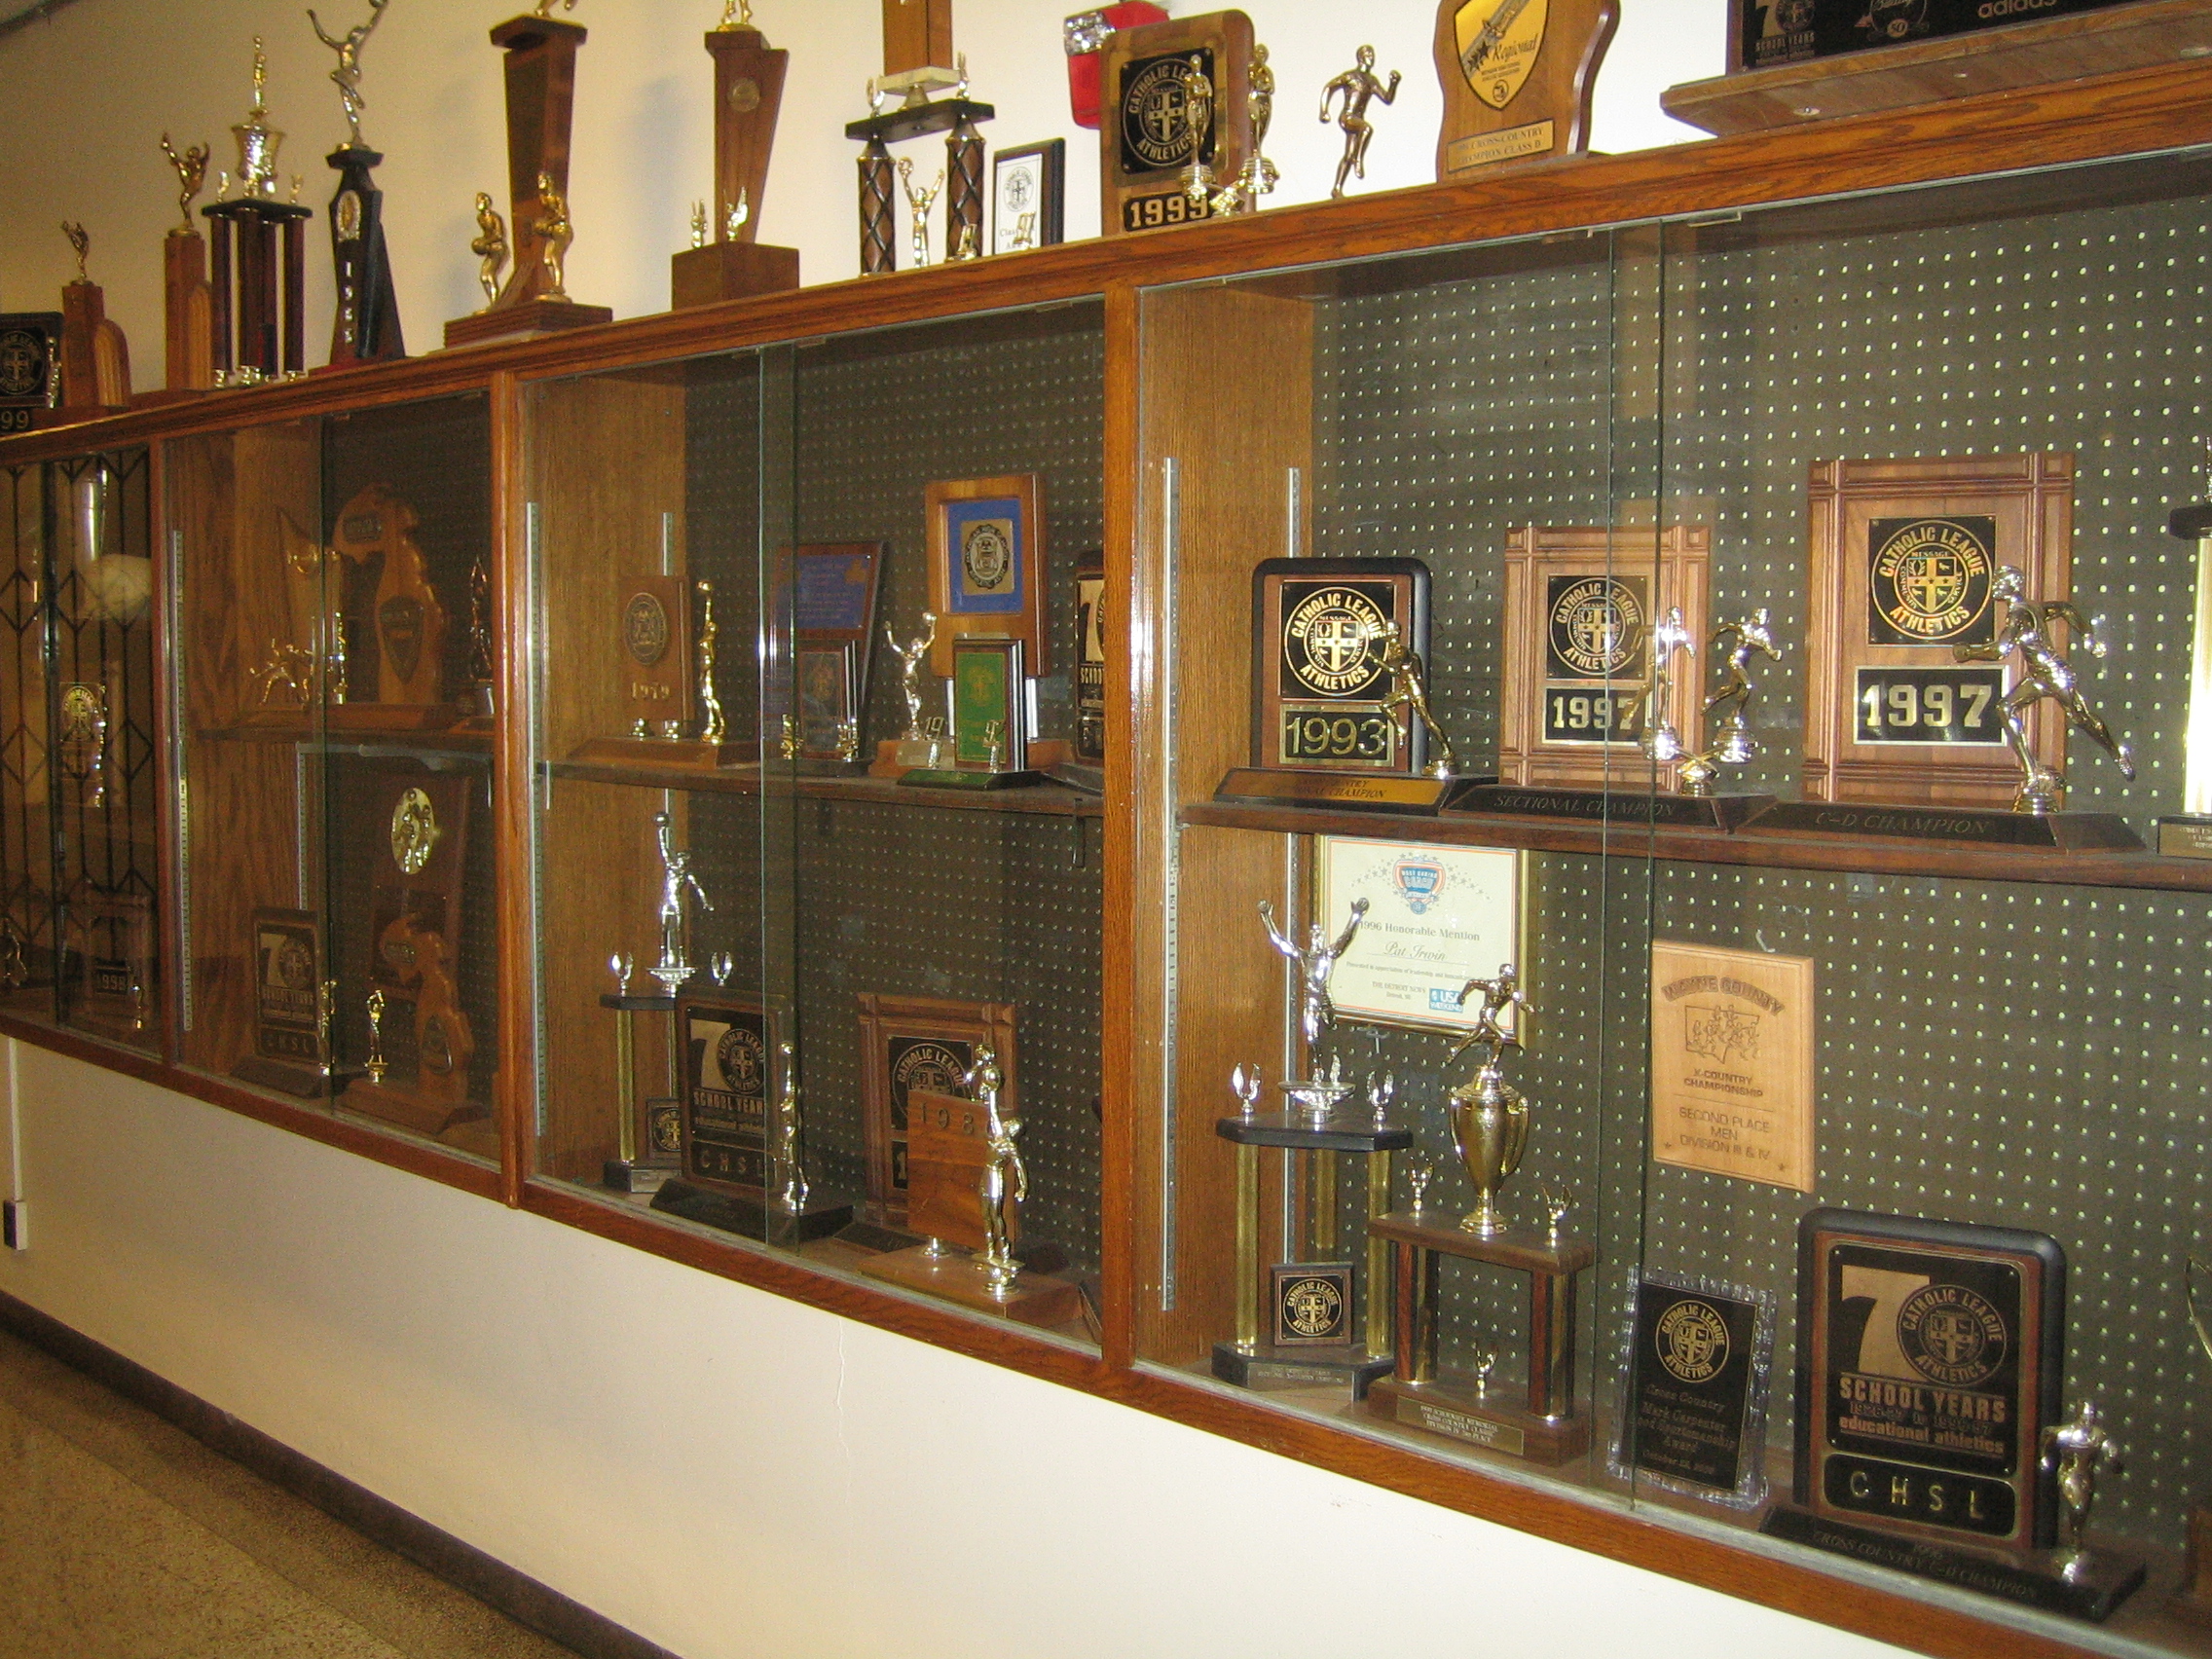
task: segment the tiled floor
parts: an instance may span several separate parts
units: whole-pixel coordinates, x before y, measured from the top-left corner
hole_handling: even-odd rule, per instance
[[[570,1650],[542,1639],[212,1452],[161,1419],[0,1331],[0,1659],[566,1659]]]

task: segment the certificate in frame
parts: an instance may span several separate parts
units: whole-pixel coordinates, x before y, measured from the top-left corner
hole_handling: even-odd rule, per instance
[[[1457,999],[1469,978],[1492,977],[1507,960],[1518,965],[1524,986],[1529,982],[1525,922],[1526,863],[1519,849],[1465,847],[1327,835],[1315,837],[1313,880],[1315,915],[1342,918],[1356,899],[1368,900],[1366,917],[1331,978],[1330,993],[1340,1020],[1455,1032],[1470,1029],[1475,1021]]]

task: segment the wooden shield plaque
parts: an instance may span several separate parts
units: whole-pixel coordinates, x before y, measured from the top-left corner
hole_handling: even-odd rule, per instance
[[[2000,704],[2012,670],[2005,664],[1960,664],[1956,648],[1992,642],[1999,618],[1990,590],[1999,566],[2019,568],[2031,601],[2064,596],[2070,573],[2074,464],[2072,455],[2046,453],[1820,462],[1811,472],[1806,718],[1802,790],[1807,800],[2005,808],[2012,802],[2021,775],[2005,743]],[[2035,753],[2048,764],[2064,767],[2066,723],[2056,701],[2046,701],[2032,715]]]
[[[1619,18],[1616,0],[1441,0],[1433,53],[1446,105],[1437,152],[1437,178],[1443,182],[1504,162],[1585,151],[1595,77]]]
[[[1504,553],[1502,685],[1500,699],[1499,777],[1502,784],[1594,788],[1640,779],[1651,683],[1650,629],[1676,607],[1700,649],[1697,661],[1676,656],[1666,713],[1690,753],[1698,748],[1708,613],[1707,583],[1711,535],[1706,527],[1675,525],[1655,533],[1596,527],[1528,527],[1515,533]],[[1657,768],[1660,789],[1672,788],[1672,765]]]
[[[1099,51],[1101,98],[1100,142],[1102,234],[1109,236],[1197,222],[1210,216],[1210,203],[1188,190],[1189,169],[1195,162],[1208,168],[1216,190],[1235,180],[1250,154],[1249,86],[1254,39],[1250,18],[1234,9],[1114,31]],[[1190,97],[1188,76],[1195,71],[1210,88],[1210,96]]]

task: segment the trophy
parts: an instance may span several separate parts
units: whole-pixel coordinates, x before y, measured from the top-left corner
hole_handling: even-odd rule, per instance
[[[613,1191],[630,1194],[658,1193],[679,1165],[682,1145],[680,1078],[676,1023],[672,1023],[665,1046],[666,1073],[661,1091],[639,1099],[636,1048],[636,1018],[641,1014],[674,1014],[678,1000],[671,994],[646,989],[638,994],[631,987],[636,966],[634,956],[620,951],[610,954],[608,965],[615,989],[599,997],[599,1004],[614,1014],[616,1051],[616,1156],[603,1162],[603,1184]]]
[[[1324,1120],[1354,1088],[1342,1079],[1341,1062],[1325,1077],[1319,1069],[1320,1049],[1324,1034],[1335,1025],[1335,1011],[1327,990],[1336,967],[1354,940],[1370,906],[1366,899],[1353,900],[1346,927],[1332,942],[1321,921],[1311,923],[1307,943],[1302,947],[1278,929],[1272,901],[1261,900],[1258,910],[1271,944],[1296,970],[1300,986],[1300,1029],[1311,1076],[1305,1081],[1285,1083],[1280,1087],[1287,1102],[1317,1122]]]
[[[334,1069],[329,1031],[337,981],[324,978],[321,920],[311,911],[264,907],[253,910],[250,927],[255,996],[254,1048],[232,1069],[232,1076],[304,1098],[322,1096],[331,1089]]]
[[[276,164],[285,134],[268,126],[266,105],[267,60],[260,36],[254,39],[253,101],[243,121],[231,129],[239,149],[239,200],[228,199],[227,180],[216,201],[201,210],[210,224],[211,351],[215,386],[249,387],[305,374],[305,271],[304,227],[313,210],[295,201],[277,201]]]
[[[1250,18],[1238,10],[1114,29],[1098,49],[1101,104],[1100,142],[1102,234],[1111,236],[1205,220],[1218,211],[1249,207],[1272,167],[1245,169],[1259,150],[1253,128],[1272,116],[1272,71],[1255,76],[1256,50]]]
[[[933,611],[922,612],[923,633],[903,645],[889,627],[884,630],[886,645],[902,666],[902,691],[907,714],[906,727],[902,739],[880,745],[874,770],[881,776],[888,758],[894,775],[912,768],[940,769],[946,757],[941,717],[933,717],[937,735],[925,734],[924,696],[919,683],[923,664],[935,644],[939,619]]]
[[[1330,193],[1333,200],[1344,197],[1348,176],[1365,178],[1365,160],[1374,132],[1366,113],[1376,97],[1387,106],[1393,104],[1403,76],[1393,69],[1386,85],[1375,75],[1376,53],[1372,46],[1364,45],[1357,50],[1354,66],[1330,80],[1322,90],[1318,118],[1324,126],[1330,121],[1330,102],[1341,95],[1342,101],[1336,121],[1344,135],[1344,149]]]
[[[860,1272],[1033,1326],[1057,1326],[1082,1317],[1082,1293],[1069,1279],[1025,1271],[1013,1248],[1018,1234],[1018,1207],[1028,1197],[1028,1176],[1017,1143],[1022,1124],[1004,1096],[1006,1080],[995,1049],[985,1039],[975,1044],[972,1062],[957,1080],[965,1094],[915,1089],[907,1095],[908,1198],[906,1225],[926,1235],[923,1244],[862,1261]]]
[[[2142,1562],[2086,1544],[2097,1469],[2117,1455],[2092,1404],[2060,1416],[2067,1260],[2055,1239],[2018,1230],[1822,1208],[1799,1221],[1797,1385],[1792,1502],[1774,1504],[1760,1526],[1769,1535],[2090,1621],[2102,1621],[2144,1581]]]
[[[504,52],[512,273],[484,310],[446,323],[443,342],[448,348],[511,338],[526,338],[612,320],[610,308],[574,303],[565,290],[565,260],[574,231],[567,195],[577,53],[588,35],[583,26],[549,17],[551,0],[543,0],[536,12],[512,18],[491,30],[491,42]]]
[[[206,241],[193,228],[190,205],[203,190],[209,152],[207,144],[190,145],[180,156],[165,131],[159,142],[178,178],[181,223],[165,238],[166,387],[172,391],[202,391],[213,386],[211,290],[208,277]]]
[[[962,258],[964,246],[980,251],[983,229],[983,145],[975,124],[994,118],[994,106],[970,99],[965,55],[953,53],[950,0],[885,0],[883,15],[884,72],[866,83],[870,115],[846,125],[845,136],[866,143],[859,161],[862,275],[888,274],[896,269],[891,185],[895,170],[886,146],[936,132],[946,132],[944,257]],[[936,195],[912,196],[915,265],[927,264],[928,214]],[[911,163],[901,160],[899,175],[911,176]],[[930,93],[948,91],[951,96],[933,101]]]
[[[917,1100],[941,1095],[964,1099],[965,1081],[985,1047],[996,1056],[1002,1077],[1002,1106],[1012,1109],[1015,1071],[1014,1008],[1005,1004],[891,996],[866,991],[859,996],[869,1221],[888,1228],[922,1232],[920,1223],[911,1221],[913,1136],[922,1115]],[[974,1192],[973,1160],[953,1184],[955,1204],[965,1204]],[[965,1136],[975,1129],[973,1121],[954,1124]],[[958,1162],[961,1149],[938,1149]],[[934,1125],[943,1131],[951,1120]]]
[[[995,790],[1046,783],[1045,775],[1031,766],[1027,731],[1029,709],[1023,642],[967,635],[954,640],[949,746],[940,746],[940,765],[903,771],[898,780],[902,786],[981,790]]]
[[[318,40],[338,55],[330,79],[337,86],[350,129],[350,138],[325,159],[340,175],[340,185],[330,206],[336,302],[329,367],[339,368],[361,362],[401,358],[406,355],[382,218],[382,194],[373,181],[372,170],[384,158],[365,143],[361,132],[360,51],[383,18],[390,0],[372,0],[369,18],[337,38],[325,31],[312,8],[307,15]]]
[[[880,542],[801,544],[779,569],[778,582],[790,584],[791,653],[790,709],[782,717],[789,733],[787,756],[804,770],[842,774],[853,769],[861,759],[878,586],[886,549]],[[779,592],[774,608],[781,616],[784,603]],[[781,681],[770,683],[772,692],[785,689]]]
[[[1212,196],[1208,206],[1212,217],[1227,217],[1258,210],[1260,197],[1272,193],[1279,182],[1279,171],[1262,151],[1271,125],[1275,79],[1269,61],[1269,50],[1264,44],[1254,43],[1247,78],[1246,108],[1249,130],[1249,155],[1233,181]]]
[[[690,854],[674,846],[671,816],[666,811],[653,814],[663,872],[663,890],[658,912],[659,934],[659,956],[649,972],[671,997],[676,996],[696,971],[688,956],[688,928],[683,900],[686,890],[710,914],[715,908],[690,867]]]
[[[63,324],[61,343],[61,406],[88,415],[129,408],[131,398],[128,344],[119,326],[104,314],[104,289],[91,281],[86,271],[91,240],[81,225],[64,222],[61,228],[76,255],[79,275],[62,289]]]
[[[1510,962],[1492,978],[1470,980],[1460,995],[1483,994],[1475,1025],[1453,1051],[1483,1050],[1476,1076],[1451,1092],[1448,1109],[1454,1143],[1476,1194],[1476,1208],[1456,1223],[1429,1214],[1418,1191],[1413,1208],[1371,1222],[1370,1231],[1394,1249],[1393,1371],[1365,1389],[1366,1410],[1382,1419],[1499,1453],[1551,1464],[1579,1456],[1590,1444],[1590,1419],[1576,1411],[1574,1358],[1576,1279],[1595,1260],[1595,1247],[1566,1231],[1567,1200],[1545,1189],[1541,1226],[1513,1226],[1498,1203],[1498,1189],[1520,1167],[1530,1129],[1530,1105],[1502,1076],[1502,1053],[1525,1048],[1524,1016],[1531,1011]],[[1490,1382],[1498,1355],[1489,1351],[1478,1356],[1469,1377],[1449,1377],[1440,1372],[1437,1327],[1441,1258],[1446,1255],[1529,1274],[1526,1393],[1518,1403]]]
[[[715,128],[716,190],[711,220],[702,207],[694,222],[693,246],[672,256],[672,308],[678,310],[756,294],[784,291],[799,287],[799,250],[758,243],[756,240],[790,53],[771,49],[752,18],[750,5],[729,0],[719,24],[705,35],[706,49],[715,61]]]
[[[357,592],[347,566],[377,577],[363,616],[347,606],[333,633],[330,667],[332,699],[325,705],[324,719],[332,730],[362,732],[444,729],[460,717],[460,709],[443,691],[451,619],[430,579],[428,560],[413,535],[421,520],[411,503],[382,483],[365,486],[339,510],[326,555],[342,593]],[[293,567],[306,572],[318,549],[311,543],[294,549]]]
[[[1707,642],[1708,649],[1721,664],[1721,681],[1707,696],[1702,711],[1707,749],[1681,757],[1677,777],[1683,794],[1706,798],[1714,796],[1722,766],[1742,766],[1755,756],[1759,749],[1748,717],[1755,689],[1749,676],[1749,662],[1755,653],[1779,663],[1782,649],[1773,640],[1767,608],[1758,608],[1750,617],[1720,622]]]
[[[1431,815],[1461,786],[1453,776],[1454,757],[1428,703],[1429,571],[1418,559],[1279,559],[1262,561],[1254,574],[1252,764],[1230,770],[1217,790],[1217,799]]]
[[[707,769],[743,764],[756,757],[752,744],[731,741],[718,686],[720,631],[713,582],[672,574],[633,575],[623,586],[624,597],[614,621],[611,670],[618,676],[629,731],[587,739],[571,757],[576,760]]]
[[[370,883],[368,976],[375,1017],[366,1077],[354,1078],[340,1099],[348,1107],[432,1136],[488,1114],[485,1106],[470,1098],[470,1069],[477,1048],[471,1019],[461,1004],[457,972],[462,940],[462,894],[472,784],[464,777],[427,772],[411,760],[379,767],[367,796],[385,832]],[[410,1004],[411,1017],[395,1022],[390,1010],[397,1003]],[[394,1024],[409,1041],[395,1046]]]
[[[1437,179],[1446,182],[1498,163],[1582,152],[1587,148],[1592,98],[1597,73],[1619,18],[1615,0],[1440,0],[1433,55],[1446,105],[1437,149]]]

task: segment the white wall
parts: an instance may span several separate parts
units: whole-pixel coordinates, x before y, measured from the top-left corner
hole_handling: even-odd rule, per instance
[[[57,224],[81,219],[93,240],[91,272],[130,340],[139,389],[163,384],[162,237],[176,221],[174,178],[156,139],[213,143],[216,167],[237,168],[233,126],[250,102],[250,37],[268,37],[271,121],[289,135],[279,160],[319,212],[311,228],[309,358],[319,363],[327,351],[331,296],[325,217],[333,177],[321,159],[346,135],[330,67],[296,0],[82,0],[0,41],[0,310],[54,310],[75,265]],[[688,203],[711,193],[711,66],[701,37],[720,17],[720,0],[585,0],[573,17],[592,31],[581,55],[571,201],[579,235],[569,263],[569,291],[626,316],[667,310],[670,254],[688,243]],[[502,79],[488,28],[526,7],[520,0],[395,0],[364,51],[367,139],[387,157],[380,172],[406,338],[418,354],[439,345],[443,322],[481,304],[469,253],[474,192],[489,189],[505,211]],[[1339,132],[1316,120],[1319,88],[1366,42],[1407,78],[1394,108],[1377,107],[1368,190],[1428,183],[1442,103],[1430,54],[1436,0],[1246,0],[1260,38],[1270,43],[1279,85],[1271,152],[1285,175],[1276,203],[1324,197],[1342,148]],[[843,123],[866,113],[865,81],[881,67],[879,0],[755,0],[756,23],[793,55],[760,240],[799,247],[808,283],[845,279],[858,272],[857,146],[842,136]],[[993,149],[1059,135],[1069,138],[1069,235],[1090,236],[1097,225],[1096,135],[1071,123],[1059,21],[1080,0],[957,0],[956,45],[968,55],[976,93],[1000,112],[982,131]],[[1598,87],[1594,144],[1624,151],[1695,135],[1658,111],[1663,87],[1720,70],[1724,0],[1623,0],[1624,19]],[[333,33],[366,15],[368,0],[318,0],[318,15]],[[940,138],[906,145],[927,177],[943,163]],[[1177,16],[1201,11],[1204,0],[1171,0]]]
[[[764,1295],[334,1151],[192,1100],[24,1046],[13,1046],[22,1081],[25,1182],[39,1226],[32,1251],[0,1258],[0,1286],[333,1468],[690,1659],[797,1652],[876,1659],[1332,1659],[1376,1647],[1461,1656],[1882,1659],[1899,1651],[1592,1557]]]

